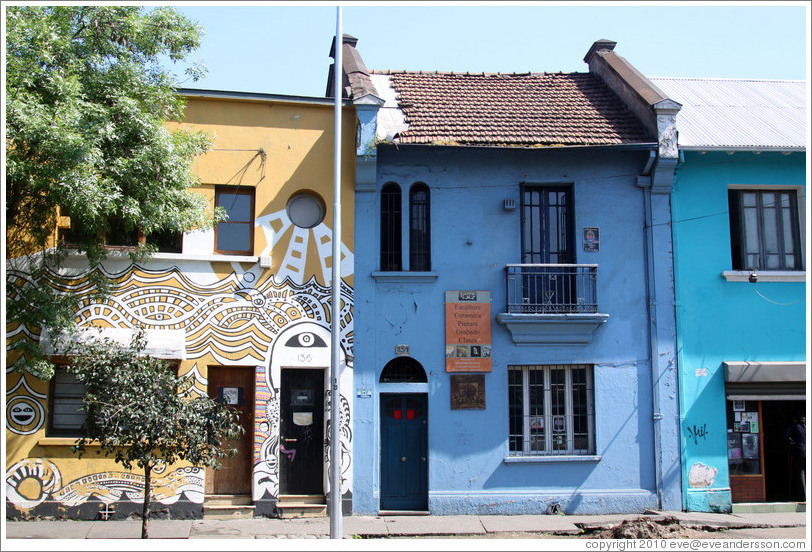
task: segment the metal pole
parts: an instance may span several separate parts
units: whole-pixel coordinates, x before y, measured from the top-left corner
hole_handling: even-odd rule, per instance
[[[340,271],[341,253],[341,205],[340,200],[341,178],[341,120],[343,73],[342,51],[343,47],[341,6],[337,6],[336,17],[335,52],[334,61],[334,98],[335,102],[334,113],[335,122],[334,155],[334,193],[333,216],[332,262],[331,350],[331,431],[330,454],[330,539],[342,539],[341,489],[340,480],[341,465],[340,422],[340,341],[341,279]]]

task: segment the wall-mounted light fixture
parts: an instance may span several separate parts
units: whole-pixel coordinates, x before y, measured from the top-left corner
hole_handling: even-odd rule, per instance
[[[513,198],[505,198],[503,206],[505,211],[514,211],[516,208],[516,200]]]
[[[758,276],[756,271],[755,270],[751,272],[748,278],[748,281],[751,283],[756,283],[758,280]]]

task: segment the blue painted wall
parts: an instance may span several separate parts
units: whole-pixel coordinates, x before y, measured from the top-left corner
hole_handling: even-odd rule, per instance
[[[677,169],[672,195],[672,203],[678,331],[679,362],[681,373],[681,404],[683,460],[683,481],[687,509],[698,511],[730,511],[731,503],[727,457],[724,379],[723,361],[801,361],[805,359],[805,282],[728,282],[721,273],[732,269],[728,204],[729,185],[798,186],[805,188],[806,162],[805,153],[716,153],[684,152],[684,159]],[[689,474],[692,468],[716,474],[710,486],[689,486]],[[687,430],[706,427],[705,435],[694,440]],[[799,203],[805,203],[805,192],[800,192]]]
[[[356,390],[373,389],[372,398],[355,397],[353,511],[363,514],[377,513],[380,493],[379,376],[384,365],[395,356],[395,345],[405,345],[427,371],[429,407],[429,509],[436,514],[477,513],[542,513],[555,501],[569,513],[637,512],[658,506],[655,486],[651,371],[646,297],[643,192],[634,184],[648,157],[648,151],[625,152],[590,149],[506,149],[379,146],[376,191],[356,192],[356,215],[354,376]],[[492,297],[492,317],[505,310],[505,264],[521,262],[519,188],[521,183],[574,183],[577,263],[598,263],[599,312],[610,314],[608,322],[596,330],[591,344],[575,346],[515,346],[507,329],[492,320],[493,372],[485,374],[486,410],[450,410],[450,377],[444,370],[444,291],[449,290],[489,290]],[[597,461],[508,463],[508,416],[507,365],[594,363]],[[433,282],[377,283],[370,274],[379,270],[380,189],[387,181],[400,184],[406,205],[409,186],[421,181],[430,187]],[[658,383],[663,417],[663,508],[681,508],[677,379],[675,355],[669,196],[654,199],[657,249],[660,309],[669,315],[659,317]],[[600,227],[600,252],[584,253],[581,239],[582,227]],[[516,200],[517,210],[507,211],[502,207],[506,197]]]

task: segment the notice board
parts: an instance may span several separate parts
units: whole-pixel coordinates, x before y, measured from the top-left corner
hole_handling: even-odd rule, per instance
[[[490,372],[492,368],[491,357],[491,300],[489,291],[445,291],[446,342],[446,372]]]

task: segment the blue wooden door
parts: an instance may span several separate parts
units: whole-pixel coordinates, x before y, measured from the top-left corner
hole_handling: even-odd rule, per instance
[[[381,494],[380,509],[385,510],[419,510],[423,511],[428,509],[428,491],[427,396],[422,394],[401,394],[395,395],[381,394]]]

